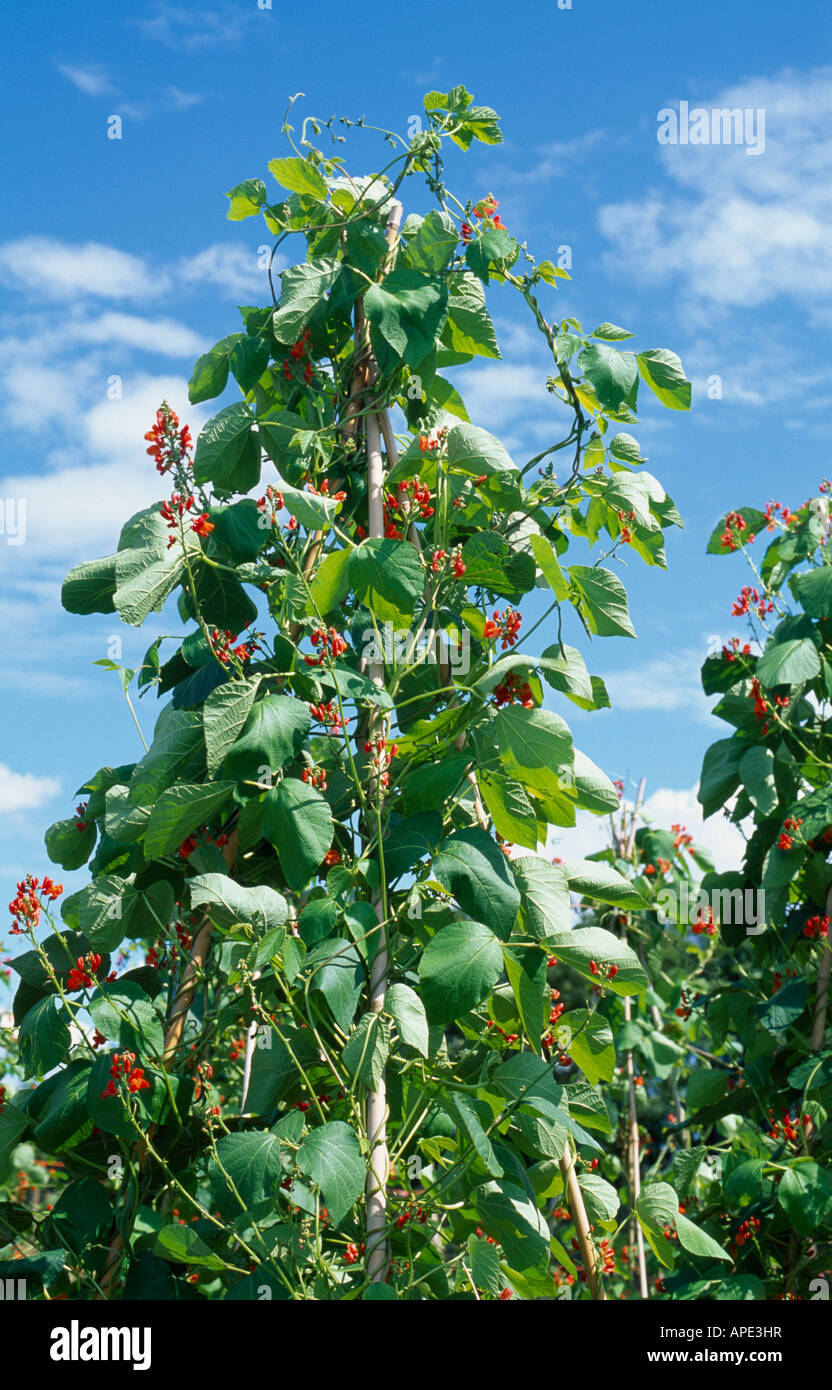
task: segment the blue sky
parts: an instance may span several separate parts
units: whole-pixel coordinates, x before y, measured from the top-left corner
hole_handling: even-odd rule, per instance
[[[153,635],[177,629],[163,619],[133,631],[106,617],[72,618],[59,609],[60,580],[75,562],[111,551],[124,518],[159,495],[141,436],[164,395],[197,430],[212,411],[187,408],[185,386],[195,355],[238,325],[235,304],[267,302],[256,252],[269,239],[259,222],[227,223],[224,192],[283,152],[278,131],[288,95],[303,91],[302,113],[347,114],[404,131],[425,90],[461,82],[502,116],[505,144],[450,159],[450,182],[467,196],[495,192],[505,224],[541,258],[571,247],[573,280],[547,301],[551,314],[578,316],[588,330],[604,318],[632,329],[637,347],[669,346],[680,353],[695,387],[690,416],[646,407],[635,434],[685,518],[686,530],[668,536],[669,571],[645,570],[635,556],[626,576],[639,641],[601,639],[588,655],[591,670],[606,676],[615,709],[572,719],[577,743],[613,776],[647,777],[655,816],[695,824],[695,788],[704,748],[720,731],[699,688],[698,670],[713,636],[733,636],[730,601],[745,579],[740,563],[705,558],[706,536],[728,506],[775,497],[794,506],[813,493],[829,468],[824,420],[831,400],[832,67],[821,66],[832,36],[832,11],[816,3],[795,11],[773,0],[672,7],[587,0],[476,4],[258,6],[257,2],[59,6],[34,1],[7,17],[3,85],[6,178],[0,213],[0,405],[5,446],[0,464],[0,499],[27,499],[27,539],[17,546],[0,534],[0,611],[8,641],[0,688],[0,902],[26,870],[44,872],[43,828],[73,810],[75,788],[101,764],[132,761],[141,750],[115,677],[92,665],[119,634],[124,663],[136,666]],[[472,419],[497,433],[521,459],[555,437],[559,424],[544,388],[546,361],[517,309],[497,292],[491,304],[506,360],[468,369],[464,394]],[[681,103],[765,110],[765,150],[753,156],[740,146],[660,146],[656,114]],[[346,148],[353,172],[369,171],[380,146],[357,131]],[[732,852],[728,832],[718,824],[705,834],[723,859]],[[566,842],[570,856],[593,842],[584,826]],[[112,115],[122,119],[122,140],[106,138]],[[705,383],[717,373],[722,397],[709,400]],[[155,716],[144,701],[139,715],[148,734]],[[121,400],[107,398],[112,377],[121,378]]]

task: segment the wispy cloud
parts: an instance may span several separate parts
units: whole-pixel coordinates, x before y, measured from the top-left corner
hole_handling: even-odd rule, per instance
[[[146,299],[159,293],[165,288],[150,271],[142,258],[93,241],[72,245],[50,237],[30,236],[0,246],[0,278],[15,288],[31,291],[50,298],[73,298],[82,294],[101,298]]]
[[[64,77],[79,91],[90,97],[102,97],[114,94],[117,90],[116,85],[103,67],[96,63],[89,62],[85,63],[58,63],[58,68]]]
[[[200,6],[189,10],[182,6],[158,2],[148,15],[133,21],[145,36],[175,50],[194,51],[207,47],[237,43],[249,33],[253,24],[264,22],[264,14],[253,2],[244,9],[239,5],[226,4],[210,8]]]
[[[786,71],[776,78],[754,79],[697,102],[708,108],[747,108],[765,111],[765,151],[751,158],[743,145],[655,145],[670,185],[657,186],[640,197],[605,206],[600,211],[600,226],[610,245],[605,264],[615,272],[625,271],[638,283],[658,286],[674,282],[682,292],[684,309],[695,303],[703,315],[759,306],[786,296],[813,314],[819,303],[828,320],[832,297],[832,268],[827,251],[832,235],[832,199],[829,192],[832,173],[832,66],[808,72]]]
[[[60,793],[61,783],[57,778],[36,776],[30,773],[17,773],[5,764],[0,763],[0,814],[7,815],[40,808]]]

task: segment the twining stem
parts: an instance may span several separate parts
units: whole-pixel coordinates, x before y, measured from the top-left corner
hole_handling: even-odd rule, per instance
[[[194,938],[181,983],[170,1010],[164,1042],[163,1063],[166,1070],[178,1051],[186,1018],[194,998],[197,983],[203,972],[214,927],[206,915]],[[100,1290],[95,1297],[97,1301],[109,1299],[123,1255],[124,1243],[120,1233],[114,1229],[108,1248],[110,1255],[100,1281]],[[222,852],[230,872],[238,849],[238,833],[233,830]],[[135,1146],[139,1166],[143,1167],[148,1155],[148,1142],[142,1141]],[[147,1140],[152,1139],[156,1126],[150,1125]]]
[[[631,1209],[635,1208],[641,1189],[639,1128],[638,1122],[635,1089],[635,1071],[632,1050],[628,1050],[626,1056],[626,1071],[628,1086],[628,1108],[627,1153],[628,1181]],[[646,778],[640,780],[628,832],[623,823],[617,849],[621,857],[633,861],[638,816],[643,802],[646,783]],[[637,1254],[637,1262],[640,1296],[645,1300],[649,1299],[643,1231],[637,1221],[631,1218],[631,1231],[634,1231]],[[625,1024],[629,1025],[632,1017],[631,996],[624,996]]]
[[[389,1158],[387,1139],[387,1109],[386,1076],[383,1070],[376,1086],[368,1090],[365,1099],[365,1125],[369,1150],[368,1168],[365,1188],[366,1206],[366,1272],[370,1283],[383,1281],[387,1276],[389,1253],[386,1237]],[[392,440],[392,430],[386,413],[377,408],[365,416],[367,463],[368,531],[369,538],[379,540],[384,538],[384,467],[381,444],[381,432],[383,428],[389,445]],[[381,894],[373,894],[372,905],[379,922],[375,948],[370,968],[368,1013],[381,1015],[389,980],[389,958],[385,904]],[[395,199],[391,206],[386,229],[388,252],[383,273],[391,269],[402,216],[402,204]],[[368,675],[375,685],[384,688],[384,662],[369,662]],[[384,723],[375,709],[369,719],[369,738],[373,738]],[[372,790],[374,799],[379,806],[383,788],[379,776]],[[370,354],[370,384],[374,385],[375,365]]]
[[[582,1261],[590,1290],[594,1299],[606,1302],[606,1294],[598,1270],[598,1258],[592,1238],[582,1192],[577,1177],[570,1141],[567,1141],[560,1163],[560,1168],[564,1183],[567,1204],[575,1230]]]

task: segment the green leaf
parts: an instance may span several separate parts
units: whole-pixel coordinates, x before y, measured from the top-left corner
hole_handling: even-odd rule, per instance
[[[163,1026],[159,1014],[144,990],[132,980],[102,982],[89,1002],[89,1012],[98,1030],[109,1041],[118,1043],[119,1048],[137,1052],[141,1061],[162,1056],[164,1044]]]
[[[499,440],[484,429],[468,423],[452,426],[447,435],[448,465],[449,471],[477,477],[516,472],[515,465]]]
[[[544,1218],[524,1189],[510,1182],[491,1182],[476,1189],[472,1195],[482,1225],[502,1246],[509,1265],[520,1272],[548,1266],[549,1232]]]
[[[486,926],[474,921],[451,922],[439,930],[424,950],[419,969],[422,986],[422,996],[428,1018],[431,1023],[449,1023],[471,1010],[485,998],[502,973],[503,959],[499,940]]]
[[[592,634],[604,636],[620,635],[632,637],[636,635],[629,617],[626,590],[617,576],[604,567],[569,566],[568,572],[580,603],[580,609]]]
[[[368,539],[350,553],[348,573],[351,586],[355,589],[358,599],[368,607],[378,621],[407,625],[425,588],[426,578],[424,568],[417,549],[407,541]]]
[[[796,1163],[785,1171],[777,1188],[777,1200],[794,1230],[803,1237],[816,1236],[832,1210],[832,1180],[826,1170],[812,1160]]]
[[[151,746],[133,769],[129,784],[130,802],[134,805],[151,806],[164,791],[178,781],[188,781],[200,775],[204,770],[203,719],[199,711],[178,710],[167,705],[159,716]]]
[[[718,1259],[731,1263],[734,1257],[730,1255],[710,1236],[681,1213],[677,1211],[675,1218],[676,1229],[680,1245],[692,1255],[712,1259]]]
[[[641,376],[651,390],[666,407],[678,410],[686,410],[690,408],[691,400],[691,383],[686,379],[679,357],[674,353],[666,349],[654,349],[638,354],[636,359]]]
[[[762,816],[771,815],[778,803],[778,795],[774,780],[775,762],[773,750],[761,745],[754,745],[744,752],[739,765],[739,776],[753,804]]]
[[[478,1288],[490,1294],[494,1298],[498,1297],[503,1286],[501,1271],[501,1254],[497,1246],[488,1242],[485,1238],[473,1234],[468,1237],[468,1259],[473,1281]]]
[[[297,1162],[301,1172],[318,1185],[334,1226],[339,1225],[363,1191],[365,1179],[365,1167],[355,1133],[345,1122],[335,1121],[312,1130],[305,1138],[297,1154]]]
[[[188,388],[190,404],[197,404],[220,395],[226,387],[232,353],[244,338],[245,334],[235,333],[224,338],[217,343],[206,353],[199,357],[194,367]]]
[[[368,1012],[361,1017],[341,1052],[341,1057],[351,1076],[369,1089],[374,1090],[378,1089],[389,1054],[389,1023],[380,1014]]]
[[[675,1252],[670,1242],[664,1235],[664,1227],[674,1230],[678,1211],[678,1199],[672,1187],[668,1183],[660,1182],[651,1184],[643,1188],[635,1205],[635,1214],[652,1250],[661,1264],[669,1268],[673,1267]]]
[[[202,721],[208,773],[213,774],[219,768],[227,752],[244,727],[259,687],[259,677],[229,682],[217,688],[208,695],[203,706]]]
[[[56,1009],[54,997],[50,996],[36,1004],[26,1014],[20,1026],[18,1038],[18,1046],[26,1077],[45,1074],[64,1060],[70,1047],[71,1037],[68,1024],[69,1014],[63,1005]]]
[[[302,157],[273,158],[268,165],[269,170],[280,185],[294,193],[310,195],[323,201],[327,196],[327,184],[313,163]]]
[[[316,789],[292,778],[284,778],[279,785],[266,793],[262,803],[263,833],[277,851],[285,878],[292,889],[299,892],[320,867],[332,842],[333,826],[328,803]]]
[[[609,1222],[614,1221],[620,1205],[618,1194],[613,1186],[597,1173],[583,1172],[578,1174],[578,1181],[585,1203],[590,1222]]]
[[[559,1042],[564,1052],[568,1053],[580,1068],[591,1085],[595,1085],[600,1081],[612,1081],[615,1069],[615,1051],[611,1029],[607,1020],[582,1009],[576,1009],[562,1015],[557,1025]],[[566,1043],[561,1040],[561,1031],[565,1027],[571,1035]]]
[[[809,637],[781,642],[774,640],[769,642],[756,667],[756,676],[764,687],[783,685],[800,685],[815,678],[821,671],[820,658],[816,645]]]
[[[444,323],[447,311],[448,291],[441,279],[399,266],[390,272],[381,284],[373,284],[364,294],[364,308],[376,349],[387,347],[388,352],[381,354],[389,359],[391,353],[414,370],[424,361]]]
[[[562,868],[535,854],[513,858],[511,862],[512,871],[521,896],[521,908],[523,920],[530,935],[543,939],[571,929],[572,913],[568,880]]]
[[[309,953],[306,963],[310,978],[310,988],[321,992],[342,1032],[348,1031],[361,995],[365,978],[363,962],[355,944],[343,938],[333,938],[322,942]]]
[[[234,784],[227,781],[202,784],[178,784],[160,795],[152,811],[145,835],[144,847],[146,858],[160,858],[177,849],[195,831],[207,824],[228,799]]]
[[[421,222],[415,235],[407,243],[408,258],[413,269],[431,275],[436,275],[445,269],[457,248],[459,237],[456,225],[448,214],[435,209],[427,214]]]
[[[319,565],[314,577],[309,586],[309,601],[313,612],[323,618],[342,602],[350,590],[349,566],[350,556],[350,549],[338,549],[327,554]]]
[[[243,730],[226,755],[223,764],[223,776],[231,780],[263,783],[263,777],[267,777],[267,786],[271,781],[268,772],[273,775],[279,772],[299,754],[311,727],[311,719],[308,706],[305,702],[286,695],[268,694],[253,705]]]
[[[508,862],[494,839],[479,827],[470,827],[456,832],[442,841],[432,863],[432,876],[455,897],[463,911],[473,918],[489,927],[502,939],[508,939],[520,904],[520,895],[514,883]]]
[[[130,521],[122,534],[122,541],[129,536],[129,543],[120,546],[116,559],[116,586],[113,602],[125,623],[139,627],[151,611],[160,611],[168,597],[180,580],[184,571],[183,548],[179,541],[172,547],[167,546],[171,533],[157,505],[140,513]],[[195,533],[186,530],[186,545],[195,551],[199,548]]]
[[[564,964],[574,969],[584,978],[592,983],[598,983],[597,974],[590,969],[591,963],[617,966],[617,972],[614,978],[606,983],[606,988],[615,994],[626,995],[637,994],[647,986],[647,978],[637,956],[626,943],[606,930],[595,927],[577,929],[547,938],[546,947]]]
[[[231,505],[211,508],[210,519],[214,526],[214,539],[224,546],[235,562],[241,563],[254,560],[268,539],[268,531],[261,523],[265,513],[261,511],[254,499],[245,498]]]
[[[732,738],[717,741],[708,748],[705,755],[697,798],[703,808],[703,814],[706,818],[722,807],[737,789],[740,783],[740,766],[745,749],[741,742]]]
[[[100,559],[82,563],[72,569],[64,580],[61,593],[61,603],[68,612],[81,615],[96,613],[112,614],[115,610],[113,601],[116,587],[116,556],[112,555]]]
[[[223,1135],[217,1142],[217,1161],[212,1160],[209,1166],[209,1178],[213,1198],[222,1213],[231,1217],[239,1214],[241,1210],[251,1210],[260,1202],[273,1196],[277,1185],[283,1176],[280,1154],[280,1140],[273,1131],[260,1131]],[[243,1204],[243,1209],[234,1193],[230,1189],[223,1173],[227,1173]]]
[[[189,885],[192,907],[207,914],[215,925],[228,930],[241,923],[248,923],[261,935],[276,927],[284,927],[288,921],[288,906],[284,897],[274,889],[264,884],[248,887],[239,884],[226,875],[219,873],[203,873],[191,879]]]
[[[153,1248],[153,1253],[164,1259],[190,1265],[196,1265],[210,1270],[219,1271],[228,1268],[227,1262],[213,1252],[203,1239],[190,1226],[177,1224],[164,1227],[156,1236]]]
[[[565,721],[551,711],[541,708],[526,710],[519,706],[511,705],[498,711],[493,721],[494,740],[502,763],[510,774],[531,789],[556,796],[563,790],[564,780],[569,781],[574,759],[571,733]]]
[[[594,900],[609,903],[621,909],[641,909],[645,906],[641,895],[625,877],[603,860],[578,860],[568,862],[562,866],[571,891]]]
[[[559,601],[566,599],[568,595],[569,587],[560,565],[554,548],[544,536],[533,532],[529,539],[536,563],[550,587]]]
[[[429,1054],[429,1034],[427,1017],[423,1003],[414,990],[402,983],[395,983],[387,988],[384,1007],[394,1020],[402,1042],[420,1052],[423,1057],[427,1058]]]
[[[466,249],[465,257],[470,269],[485,283],[489,282],[491,271],[495,270],[500,279],[500,267],[504,263],[509,267],[516,261],[520,249],[518,243],[504,228],[487,229],[482,235],[469,243]]]
[[[633,334],[626,330],[608,322],[604,322],[595,329],[590,335],[592,337],[612,341],[617,341],[631,338]]]
[[[492,321],[487,311],[484,289],[479,279],[466,271],[460,276],[453,277],[449,284],[448,319],[442,334],[442,344],[453,352],[469,355],[478,355],[490,358],[499,358],[500,354]]]
[[[618,411],[625,406],[634,406],[637,387],[638,372],[635,359],[631,353],[622,353],[615,349],[600,345],[592,345],[583,349],[578,358],[578,366],[593,387],[601,406],[606,410]]]
[[[67,870],[76,870],[87,862],[96,842],[97,830],[94,822],[82,822],[84,829],[79,829],[79,822],[72,819],[56,822],[46,831],[44,839],[46,850],[50,860]]]
[[[783,1032],[797,1021],[807,1007],[807,984],[805,979],[795,979],[787,982],[770,998],[755,1007],[755,1013],[762,1027],[772,1034]]]
[[[550,1004],[546,961],[546,957],[541,951],[524,946],[513,946],[503,945],[503,952],[506,974],[514,996],[521,1021],[528,1040],[535,1051],[539,1051],[541,1035],[548,1020]]]
[[[238,184],[226,194],[230,201],[230,205],[226,215],[228,220],[239,221],[258,213],[266,201],[266,187],[261,179],[247,179]]]
[[[0,1114],[0,1182],[4,1182],[10,1172],[14,1150],[30,1125],[30,1117],[7,1099]]]
[[[333,259],[313,259],[292,267],[282,272],[280,306],[272,315],[272,328],[279,342],[288,345],[297,340],[320,303],[324,302],[326,295],[341,272],[341,263]]]
[[[794,580],[797,596],[807,616],[813,619],[826,620],[832,618],[832,566],[827,565],[797,575]]]
[[[443,1108],[463,1129],[473,1144],[475,1151],[491,1176],[502,1177],[503,1171],[492,1145],[478,1117],[468,1099],[458,1092],[452,1091],[443,1096]]]
[[[260,475],[260,443],[253,429],[255,418],[249,406],[244,402],[236,402],[223,409],[209,421],[199,435],[194,462],[194,480],[198,483],[210,482],[221,493],[248,492],[257,485]]]

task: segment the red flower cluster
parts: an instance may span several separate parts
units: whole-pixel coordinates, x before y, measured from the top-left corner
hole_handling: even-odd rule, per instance
[[[591,974],[598,977],[603,981],[610,981],[614,979],[619,971],[616,965],[609,965],[599,964],[592,959],[589,963],[589,969]]]
[[[442,447],[447,434],[447,428],[443,426],[436,429],[433,435],[420,435],[418,441],[418,445],[421,452],[432,452]],[[404,487],[407,485],[403,484],[400,486]]]
[[[722,654],[726,661],[731,662],[735,660],[737,655],[750,656],[751,652],[750,644],[746,642],[740,650],[740,638],[734,637],[729,645],[722,648]]]
[[[803,935],[808,938],[828,938],[830,918],[826,916],[815,915],[808,919],[803,929]]]
[[[112,1079],[100,1096],[104,1099],[118,1094],[116,1081],[123,1077],[127,1082],[128,1090],[131,1094],[146,1089],[150,1089],[150,1082],[146,1079],[143,1069],[134,1065],[137,1059],[135,1054],[126,1051],[122,1054],[114,1054],[110,1072]]]
[[[733,604],[731,612],[733,616],[742,616],[754,609],[761,620],[774,610],[774,604],[765,595],[761,596],[756,588],[749,586],[744,586],[740,594]]]
[[[87,828],[87,824],[84,818],[89,803],[80,803],[75,810],[76,819],[75,822],[75,827],[78,831],[82,831]]]
[[[95,982],[95,977],[101,965],[101,957],[98,953],[90,952],[86,956],[77,958],[75,967],[70,970],[66,983],[67,992],[72,992],[85,988],[92,988]]]
[[[784,527],[788,527],[792,522],[798,520],[798,515],[783,504],[770,500],[766,505],[764,510],[768,523],[767,529],[770,531],[775,529],[776,524],[780,522]],[[823,483],[819,490],[824,491]],[[780,513],[779,517],[774,513]]]
[[[228,631],[221,633],[215,627],[211,633],[211,642],[215,657],[222,664],[227,665],[232,658],[242,664],[252,656],[259,648],[259,634],[255,633],[245,641],[236,646],[232,645],[237,641],[237,636]]]
[[[344,638],[339,635],[333,626],[328,629],[322,627],[314,629],[310,637],[313,646],[320,649],[320,654],[316,656],[306,655],[304,658],[306,665],[319,667],[323,665],[327,656],[334,660],[341,656],[347,649],[347,644]]]
[[[398,753],[398,746],[395,742],[388,745],[387,740],[384,736],[379,735],[372,741],[365,742],[364,747],[365,754],[372,755],[370,766],[382,785],[386,787],[389,783],[389,768]]]
[[[323,768],[308,768],[304,767],[301,773],[301,780],[305,783],[322,791],[327,790],[326,770]]]
[[[768,725],[767,716],[770,712],[768,704],[762,692],[759,680],[755,676],[751,682],[751,686],[748,697],[754,701],[754,715],[757,722],[763,721],[761,731],[763,735],[768,733]]]
[[[192,464],[190,453],[192,449],[192,441],[189,426],[185,425],[180,431],[178,417],[165,401],[157,411],[155,424],[143,437],[151,443],[146,452],[155,459],[157,471],[162,475],[174,468],[190,468]]]
[[[794,837],[790,832],[797,831],[802,822],[801,818],[787,818],[784,822],[784,828],[778,839],[777,848],[783,851],[788,851],[793,847]]]
[[[671,831],[675,834],[674,848],[678,850],[687,848],[692,845],[692,836],[686,832],[686,827],[680,824],[675,824],[671,826]]]
[[[783,1139],[787,1142],[798,1143],[798,1133],[795,1122],[788,1111],[784,1111],[781,1122],[774,1122],[774,1110],[770,1108],[768,1112],[771,1122],[771,1127],[768,1132],[769,1137],[775,1140],[781,1138],[781,1126]],[[804,1127],[808,1127],[812,1123],[809,1114],[804,1114],[801,1122]]]
[[[461,546],[456,546],[451,555],[451,569],[455,578],[461,579],[467,570],[462,558]],[[439,573],[444,566],[447,559],[447,553],[444,549],[438,548],[433,553],[431,559],[431,570],[434,574]]]
[[[714,920],[712,908],[708,907],[706,916],[701,910],[691,927],[691,931],[695,936],[704,933],[711,937],[716,935],[718,928]]]
[[[53,882],[49,876],[44,877],[42,885],[39,880],[31,875],[27,875],[23,881],[18,882],[16,896],[9,904],[9,912],[15,920],[10,930],[11,935],[21,934],[25,931],[32,930],[38,925],[43,904],[42,899],[56,900],[63,891],[63,886]]]
[[[501,645],[504,650],[513,645],[516,641],[522,621],[520,613],[516,610],[509,608],[501,616],[496,609],[493,614],[493,619],[486,622],[484,627],[483,636],[486,641],[497,639],[501,639]]]
[[[626,521],[634,522],[635,518],[635,512],[631,511],[626,517],[622,510],[618,510],[618,516],[620,527],[620,538],[623,543],[628,544],[632,541],[632,532],[626,524]]]
[[[740,512],[728,511],[725,528],[721,535],[720,540],[723,547],[732,551],[736,550],[743,542],[752,543],[755,536],[750,532],[744,539],[742,533],[747,530],[746,523]]]
[[[421,1225],[427,1223],[427,1213],[423,1207],[419,1204],[415,1209],[411,1206],[398,1216],[396,1224],[398,1229],[402,1229],[406,1225],[414,1219],[418,1220]]]
[[[474,218],[482,221],[487,226],[503,229],[504,225],[496,211],[499,204],[491,193],[478,202],[472,209]],[[473,227],[465,220],[461,225],[461,239],[467,243],[473,236]]]
[[[285,379],[291,381],[295,379],[295,372],[293,364],[299,365],[307,357],[303,370],[303,380],[306,385],[311,384],[315,375],[315,371],[312,361],[308,359],[308,350],[307,343],[312,333],[307,328],[291,348],[289,354],[283,361],[283,372]]]
[[[508,673],[493,690],[495,702],[498,707],[519,701],[523,708],[530,709],[536,707],[529,683],[521,679],[514,671]]]
[[[195,501],[193,493],[184,498],[178,493],[174,491],[169,501],[164,503],[160,509],[160,514],[166,522],[170,530],[176,531],[183,516],[195,509]],[[198,515],[191,521],[191,529],[202,537],[207,537],[214,530],[214,524],[209,521],[209,514],[205,512]],[[175,533],[168,538],[168,549],[176,543],[177,537]]]
[[[334,731],[342,729],[342,720],[339,712],[332,701],[309,705],[310,713],[315,720]]]
[[[601,1240],[598,1252],[601,1258],[602,1263],[601,1272],[605,1274],[614,1272],[615,1264],[615,1252],[608,1238],[605,1238]]]

